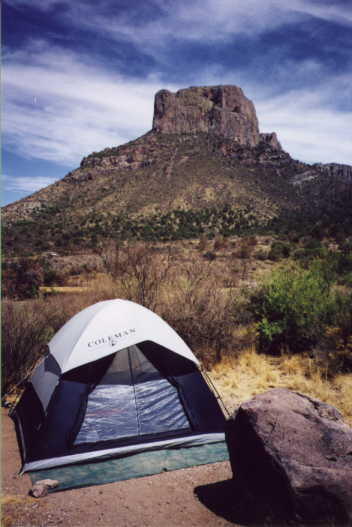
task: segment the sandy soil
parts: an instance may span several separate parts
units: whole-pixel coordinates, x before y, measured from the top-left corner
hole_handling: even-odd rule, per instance
[[[2,408],[2,428],[3,432],[2,449],[2,527],[52,527],[56,526],[85,527],[125,527],[139,527],[220,526],[236,525],[233,515],[228,509],[233,500],[232,472],[228,461],[141,478],[109,484],[54,493],[38,500],[27,495],[32,483],[27,475],[21,477],[17,475],[20,467],[20,458],[13,424],[6,411]]]

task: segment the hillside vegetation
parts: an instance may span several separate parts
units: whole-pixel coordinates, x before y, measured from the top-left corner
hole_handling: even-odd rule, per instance
[[[338,245],[307,237],[295,242],[286,239],[252,236],[226,238],[219,236],[212,240],[205,238],[183,242],[145,244],[140,242],[118,245],[112,240],[101,249],[100,255],[74,258],[64,257],[60,263],[66,262],[66,271],[56,258],[14,260],[5,270],[7,293],[3,309],[3,394],[18,393],[23,380],[46,350],[46,344],[53,334],[75,313],[96,301],[117,297],[131,299],[156,311],[178,331],[212,374],[219,389],[231,407],[242,399],[276,385],[290,387],[336,404],[348,418],[352,418],[352,254],[349,239]],[[80,292],[42,296],[39,289],[45,282],[52,287],[61,285],[82,287]]]
[[[225,138],[206,134],[159,134],[151,132],[131,143],[92,154],[83,160],[80,167],[57,182],[25,199],[3,208],[3,245],[7,256],[29,256],[47,250],[71,252],[78,249],[98,249],[102,241],[110,239],[118,240],[169,241],[205,236],[211,238],[217,235],[230,236],[257,233],[296,232],[323,236],[352,234],[352,220],[350,167],[341,166],[335,175],[333,168],[308,165],[292,159],[286,152],[273,149],[269,144],[262,143],[253,148],[237,144]]]

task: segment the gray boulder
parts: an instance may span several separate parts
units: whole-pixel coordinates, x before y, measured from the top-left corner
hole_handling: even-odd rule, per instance
[[[260,395],[241,405],[233,417],[228,421],[227,440],[236,489],[240,492],[248,508],[255,507],[263,517],[284,522],[293,520],[306,524],[337,525],[352,525],[352,428],[343,422],[341,415],[334,407],[290,390],[277,388]]]

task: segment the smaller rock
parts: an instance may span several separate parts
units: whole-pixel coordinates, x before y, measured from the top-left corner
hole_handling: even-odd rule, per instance
[[[30,495],[31,495],[36,498],[40,498],[46,496],[48,493],[49,489],[57,487],[60,483],[56,480],[48,479],[43,479],[45,480],[40,480],[36,482],[30,491]]]

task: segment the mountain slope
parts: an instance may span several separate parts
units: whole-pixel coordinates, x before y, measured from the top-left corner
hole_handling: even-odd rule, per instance
[[[352,168],[345,165],[309,165],[292,159],[289,154],[283,151],[275,133],[260,134],[254,106],[244,95],[240,88],[233,86],[191,88],[174,93],[163,90],[156,94],[153,129],[143,136],[126,144],[94,153],[83,159],[79,168],[69,173],[61,180],[29,197],[7,206],[3,211],[5,230],[4,239],[8,252],[33,251],[56,247],[87,245],[94,247],[101,237],[159,239],[167,239],[197,236],[203,232],[212,235],[218,232],[227,235],[270,223],[273,219],[315,214],[317,216],[341,209],[347,213],[350,209],[352,188]]]

